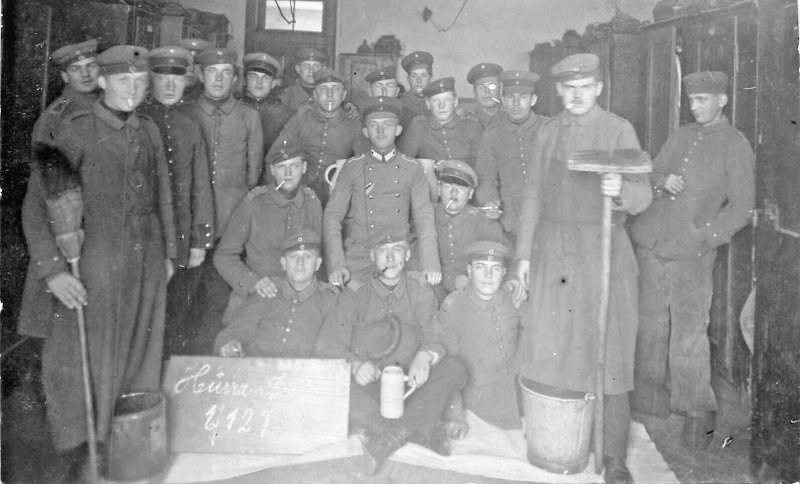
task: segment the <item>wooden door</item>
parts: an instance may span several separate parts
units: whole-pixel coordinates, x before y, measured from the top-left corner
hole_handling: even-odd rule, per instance
[[[759,3],[758,48],[758,99],[757,196],[760,217],[756,232],[756,252],[755,261],[757,281],[755,347],[753,365],[752,463],[761,482],[772,482],[776,479],[792,482],[800,481],[800,356],[800,198],[797,193],[800,180],[800,64],[798,58],[798,8],[795,0],[776,0]]]
[[[676,28],[674,24],[670,24],[657,29],[649,30],[647,34],[647,98],[645,122],[645,144],[644,149],[648,151],[652,157],[656,156],[664,142],[677,127],[678,120],[676,110],[678,103],[677,99],[679,91],[678,86],[680,81],[676,64]]]

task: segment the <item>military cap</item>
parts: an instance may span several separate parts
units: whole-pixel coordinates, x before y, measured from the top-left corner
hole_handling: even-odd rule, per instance
[[[311,229],[302,229],[302,230],[289,236],[283,241],[281,246],[282,254],[298,250],[315,250],[319,253],[321,246],[321,240],[319,235]]]
[[[409,75],[413,69],[424,68],[430,73],[432,73],[433,57],[430,53],[422,51],[415,51],[404,57],[401,61],[401,66]]]
[[[597,55],[589,53],[581,53],[568,56],[557,63],[551,68],[551,75],[561,82],[583,79],[590,77],[597,77],[600,73],[600,60]]]
[[[439,162],[436,170],[439,180],[446,183],[450,183],[473,188],[477,187],[478,183],[478,178],[474,169],[466,163],[459,160],[450,159]]]
[[[145,72],[148,68],[147,56],[148,52],[146,48],[130,45],[119,45],[108,48],[97,56],[96,60],[103,74],[108,75],[123,73],[128,73]]]
[[[341,76],[333,70],[328,68],[324,68],[314,72],[314,86],[319,85],[324,83],[333,82],[337,82],[343,84],[345,83]]]
[[[177,46],[164,46],[151,50],[148,54],[147,58],[149,67],[151,71],[164,74],[176,74],[183,75],[193,60],[191,54],[187,49]]]
[[[725,73],[717,71],[702,71],[686,75],[682,80],[687,94],[727,94],[728,77]]]
[[[503,92],[517,92],[524,93],[533,92],[535,88],[535,83],[539,80],[540,76],[533,72],[513,70],[501,72],[499,79]]]
[[[190,52],[193,57],[195,57],[201,52],[216,47],[209,41],[204,39],[196,38],[184,38],[176,42],[176,46],[182,47],[186,49]]]
[[[327,59],[326,55],[320,51],[314,48],[310,47],[304,47],[299,49],[295,53],[296,63],[300,63],[306,61],[312,61],[319,62],[324,64]]]
[[[66,67],[75,62],[98,56],[97,55],[97,39],[92,39],[80,43],[67,45],[60,48],[53,52],[51,56],[52,60],[58,65],[62,67]]]
[[[211,48],[201,52],[196,56],[196,60],[200,65],[205,66],[220,64],[228,64],[235,65],[238,58],[237,52],[226,48]]]
[[[408,233],[405,229],[398,227],[391,227],[386,230],[373,233],[370,237],[370,246],[373,248],[377,248],[385,244],[408,241]]]
[[[366,82],[370,84],[374,83],[380,80],[396,79],[396,66],[392,65],[391,66],[383,67],[379,69],[373,71],[368,74],[365,78]]]
[[[423,89],[423,95],[426,97],[430,97],[439,94],[447,92],[451,92],[455,93],[455,79],[452,77],[445,77],[431,82],[430,84]]]
[[[379,114],[391,114],[399,119],[402,111],[402,102],[397,98],[385,96],[378,96],[376,97],[372,97],[367,100],[362,113],[362,118],[365,122],[370,116],[375,117]]]
[[[298,144],[290,144],[284,139],[282,148],[276,152],[266,161],[270,165],[298,158],[304,158],[305,153]]]
[[[492,241],[476,241],[469,245],[466,252],[469,261],[474,261],[478,260],[483,261],[498,261],[505,265],[510,255],[510,251],[503,243]]]
[[[280,73],[280,64],[278,60],[266,53],[251,53],[244,56],[243,61],[244,72],[246,73],[251,70],[264,73],[272,77],[274,77]]]
[[[498,77],[503,70],[503,69],[500,65],[491,63],[480,63],[471,68],[467,75],[467,79],[468,83],[473,84],[482,79],[489,77]]]

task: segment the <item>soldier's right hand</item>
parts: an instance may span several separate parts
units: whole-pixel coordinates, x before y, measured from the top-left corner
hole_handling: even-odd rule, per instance
[[[496,220],[500,218],[502,214],[502,210],[500,210],[500,202],[496,201],[485,203],[484,208],[484,212],[487,217],[492,220]]]
[[[262,297],[269,298],[274,298],[277,294],[277,287],[273,281],[268,277],[262,277],[254,286],[254,290]]]
[[[356,381],[361,387],[379,379],[381,373],[376,364],[370,361],[364,361],[357,368],[354,376]]]
[[[335,270],[328,275],[329,283],[343,288],[350,279],[350,274],[348,268],[340,268]]]
[[[219,349],[219,355],[222,357],[245,357],[241,342],[237,340],[231,340]]]
[[[74,309],[87,304],[87,292],[80,280],[71,274],[66,272],[62,272],[53,276],[46,281],[48,289],[60,302],[70,309]]]
[[[664,189],[665,189],[674,195],[679,195],[683,191],[685,187],[685,183],[682,177],[674,174],[669,174],[664,183]]]
[[[530,288],[530,260],[520,260],[518,264],[517,273],[517,279],[521,282],[524,289],[529,290]]]

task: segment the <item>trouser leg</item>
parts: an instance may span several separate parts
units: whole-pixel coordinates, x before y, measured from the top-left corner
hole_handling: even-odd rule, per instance
[[[199,281],[201,273],[201,268],[179,268],[168,284],[164,353],[164,358],[168,359],[170,355],[184,354],[193,334],[193,329],[190,323],[190,310]]]
[[[190,346],[189,353],[199,355],[210,355],[213,351],[213,345],[217,334],[223,329],[222,318],[227,307],[231,291],[230,287],[213,265],[213,251],[208,251],[206,258],[201,267],[202,272],[190,313],[189,324],[195,327],[195,331]]]
[[[627,448],[630,425],[630,410],[628,393],[616,395],[604,395],[604,426],[603,431],[604,455],[625,460],[627,453]]]
[[[671,327],[669,354],[669,364],[672,407],[687,412],[705,412],[716,411],[717,407],[715,396],[711,385],[710,344],[707,332],[709,323],[711,302],[713,289],[713,267],[717,252],[712,252],[691,261],[669,261],[669,274],[671,289],[673,296],[670,309]]]

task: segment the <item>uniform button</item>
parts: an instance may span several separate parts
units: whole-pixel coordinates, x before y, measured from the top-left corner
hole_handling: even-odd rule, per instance
[[[398,213],[399,215],[400,211],[399,209],[398,209],[396,209],[396,213]]]
[[[284,338],[282,340],[283,343],[286,343],[287,340]]]
[[[369,214],[371,215],[375,212],[373,210],[369,210]]]
[[[373,196],[371,195],[370,194],[368,198],[371,200],[373,199]]]
[[[288,333],[291,331],[291,330],[292,329],[287,327],[285,331]]]
[[[396,179],[394,182],[395,184],[399,184],[399,179]]]
[[[370,228],[374,228],[376,226],[374,224],[370,224]]]
[[[399,192],[398,194],[397,192],[395,195],[396,198],[399,198],[400,196]]]
[[[370,166],[369,168],[368,166],[368,171],[372,171],[373,169],[374,168]]]

